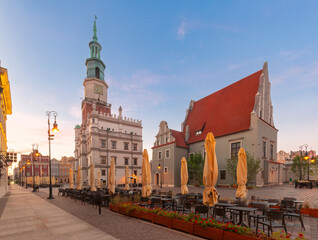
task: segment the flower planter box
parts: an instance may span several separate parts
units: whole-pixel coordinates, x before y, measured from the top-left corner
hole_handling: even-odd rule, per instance
[[[317,217],[318,219],[318,209],[309,209],[309,216],[313,217]]]
[[[234,240],[232,239],[239,240],[253,240],[257,239],[257,238],[245,235],[239,234],[232,232],[227,231],[223,231],[223,240]]]
[[[121,214],[129,216],[128,209],[124,207],[119,207],[119,213],[121,213]]]
[[[205,228],[197,224],[194,224],[193,229],[193,234],[207,239],[214,240],[222,240],[223,238],[223,230],[215,228],[209,227],[207,227]],[[235,239],[234,237],[233,239]]]
[[[115,205],[109,204],[109,207],[110,211],[116,212],[119,213],[119,206]]]
[[[170,218],[163,216],[162,216],[155,214],[154,221],[154,223],[165,226],[169,228],[171,228],[171,218]]]
[[[136,210],[132,210],[129,212],[129,216],[134,217],[140,219],[140,212]]]
[[[306,209],[302,208],[301,210],[301,214],[306,215],[310,214],[309,213],[309,209],[308,208]]]
[[[154,215],[151,213],[143,211],[140,211],[140,218],[144,220],[151,221],[153,224],[154,222]]]
[[[195,225],[191,222],[187,222],[182,220],[176,219],[172,219],[171,226],[174,229],[181,231],[186,232],[190,234],[193,234],[193,225]]]
[[[230,188],[230,186],[228,185],[217,185],[217,187],[224,188]]]

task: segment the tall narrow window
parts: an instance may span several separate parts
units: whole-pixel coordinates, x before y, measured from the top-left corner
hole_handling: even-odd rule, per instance
[[[100,70],[97,66],[95,69],[95,76],[96,78],[100,79]]]
[[[270,150],[271,160],[275,159],[274,158],[274,153],[273,144],[270,145]]]
[[[231,157],[237,157],[237,155],[241,146],[240,147],[240,142],[234,142],[236,143],[231,143]]]
[[[266,143],[267,142],[263,141],[263,157],[266,158]]]

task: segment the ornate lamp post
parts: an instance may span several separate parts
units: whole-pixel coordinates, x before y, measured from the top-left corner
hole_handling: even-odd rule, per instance
[[[49,149],[49,164],[50,180],[49,191],[49,195],[48,199],[54,199],[52,192],[52,187],[51,170],[51,140],[54,140],[54,134],[51,134],[50,123],[50,116],[53,115],[54,119],[53,127],[52,130],[54,133],[58,132],[58,124],[56,122],[56,118],[58,115],[59,114],[55,111],[47,111],[46,114],[48,117],[48,131]]]
[[[310,169],[309,162],[309,157],[307,151],[307,147],[306,150],[304,158],[307,162],[308,164],[308,169],[307,167],[308,174],[307,179],[309,182],[309,173]]]
[[[38,144],[32,144],[32,149],[31,158],[33,161],[33,192],[37,191],[36,190],[35,185],[35,166],[34,159],[38,157],[39,156],[38,149]]]
[[[307,149],[308,145],[306,144],[304,144],[299,147],[300,149],[300,155],[301,153],[300,160],[300,180],[302,180],[302,150],[304,146],[306,149],[306,153],[307,151]]]

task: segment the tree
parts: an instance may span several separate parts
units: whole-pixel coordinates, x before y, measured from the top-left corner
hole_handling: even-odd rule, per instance
[[[310,164],[309,166],[310,168],[309,173],[312,177],[312,175],[317,175],[318,171],[318,166],[317,159],[316,157],[314,162],[311,162],[311,160],[308,161],[303,159],[300,167],[300,160],[301,159],[299,155],[298,155],[293,158],[293,163],[291,169],[299,180],[300,178],[300,169],[302,174],[302,179],[307,179],[308,173],[308,163]]]
[[[188,162],[188,168],[190,179],[194,179],[196,183],[196,184],[201,185],[203,182],[203,176],[204,160],[201,154],[199,153],[195,153],[195,154],[190,156],[190,158]]]
[[[260,159],[256,159],[247,152],[246,151],[247,165],[247,183],[250,183],[254,181],[256,176],[261,170],[260,163]],[[227,159],[227,163],[226,168],[229,175],[236,181],[237,177],[237,170],[238,156]]]

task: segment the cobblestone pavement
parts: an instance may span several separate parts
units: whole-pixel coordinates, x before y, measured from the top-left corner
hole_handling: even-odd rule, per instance
[[[47,201],[66,211],[97,228],[119,239],[131,240],[142,239],[160,240],[163,239],[185,240],[202,239],[191,235],[170,229],[164,227],[126,216],[112,212],[105,208],[102,208],[102,213],[100,216],[97,209],[88,204],[82,205],[81,201],[77,201],[57,195],[57,189],[53,188],[53,194],[55,199]],[[48,189],[40,189],[40,192],[34,193],[44,199],[48,198]]]
[[[82,205],[81,202],[58,196],[56,187],[53,191],[55,198],[49,201],[57,206],[113,236],[122,239],[134,239],[138,236],[148,240],[150,235],[152,239],[195,239],[195,237],[176,231],[165,228],[132,218],[111,212],[103,207],[101,216],[98,215],[98,209],[94,208],[90,205]],[[267,187],[249,190],[248,197],[253,195],[260,198],[274,198],[281,199],[284,197],[295,197],[299,200],[306,201],[318,201],[318,189],[296,189],[291,185],[282,185],[284,186]],[[304,216],[305,232],[306,239],[318,239],[318,219],[306,216]],[[296,218],[292,221],[287,218],[287,226],[288,232],[293,234],[293,239],[298,232],[301,232],[301,227],[300,223]],[[235,198],[236,189],[220,188],[216,188],[222,198],[231,199]],[[202,193],[204,189],[203,187],[195,187],[189,186],[189,192]],[[162,189],[154,187],[153,189],[157,189],[163,191],[167,191],[171,190],[175,193],[180,192],[180,188],[162,188]],[[48,189],[41,189],[39,193],[35,193],[45,199],[48,195]]]

